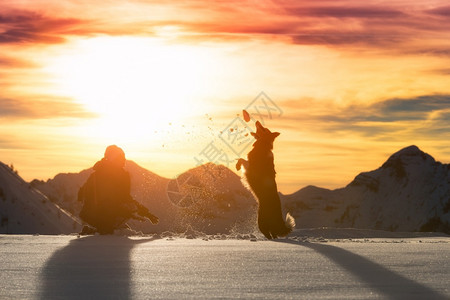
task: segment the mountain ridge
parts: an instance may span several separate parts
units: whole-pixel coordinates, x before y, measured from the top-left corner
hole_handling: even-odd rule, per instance
[[[416,146],[412,145],[401,149],[393,154],[377,169],[360,173],[348,184],[344,187],[332,190],[314,186],[307,186],[287,195],[280,194],[283,210],[291,212],[300,228],[333,227],[341,228],[345,227],[354,228],[396,231],[438,231],[450,233],[450,165],[438,162],[430,155],[422,151]],[[159,176],[131,161],[127,161],[125,168],[130,174],[132,196],[147,207],[161,219],[161,223],[155,226],[147,223],[132,222],[132,227],[143,232],[184,231],[188,228],[209,233],[228,233],[232,231],[248,232],[256,230],[255,223],[257,204],[249,191],[242,185],[241,178],[227,167],[210,163],[192,168],[172,179]],[[55,204],[77,216],[82,204],[76,200],[78,190],[92,172],[92,167],[76,173],[61,173],[46,181],[33,180],[30,185],[43,193]]]
[[[302,226],[352,227],[367,229],[378,229],[394,231],[439,231],[450,233],[450,165],[438,162],[430,155],[422,151],[416,146],[412,145],[404,148],[394,153],[377,169],[371,171],[359,173],[346,187],[333,190],[307,187],[284,197],[286,209],[293,210],[298,223]]]

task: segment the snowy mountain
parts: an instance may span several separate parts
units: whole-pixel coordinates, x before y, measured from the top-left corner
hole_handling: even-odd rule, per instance
[[[144,205],[153,213],[161,219],[158,225],[153,225],[149,222],[131,221],[127,223],[134,229],[147,233],[169,231],[184,232],[189,228],[207,233],[228,233],[232,230],[241,230],[246,231],[242,227],[254,226],[255,221],[256,204],[251,195],[242,185],[239,177],[230,170],[223,166],[212,164],[203,165],[181,174],[176,178],[170,179],[161,177],[141,167],[132,161],[126,161],[125,169],[130,173],[131,185],[131,196]],[[91,167],[78,173],[59,174],[45,182],[37,180],[32,181],[32,186],[38,189],[56,203],[78,216],[82,204],[76,200],[78,191],[93,171]]]
[[[395,231],[438,231],[450,233],[450,165],[438,162],[415,146],[411,146],[401,150],[394,154],[379,168],[373,171],[361,173],[345,188],[334,190],[329,190],[310,186],[290,195],[282,196],[285,209],[291,212],[296,219],[297,227],[346,227],[376,229]]]
[[[410,146],[394,154],[378,169],[360,174],[344,188],[333,190],[309,186],[289,195],[280,194],[284,212],[290,212],[296,220],[297,228],[306,228],[329,227],[371,229],[395,231],[438,231],[450,233],[450,165],[437,162],[430,156],[415,146]],[[240,177],[226,167],[210,163],[189,170],[172,179],[164,178],[143,168],[131,161],[127,161],[125,168],[131,175],[131,195],[161,219],[159,225],[153,225],[149,222],[130,221],[130,226],[145,233],[161,233],[165,231],[182,232],[191,229],[210,234],[221,233],[250,233],[256,231],[256,216],[257,204],[248,190],[242,185]],[[78,216],[81,206],[77,199],[78,191],[93,171],[92,168],[76,173],[59,174],[45,182],[37,180],[32,181],[31,186],[39,190],[48,197],[48,201],[11,171],[7,166],[3,165],[1,182],[0,199],[40,199],[31,203],[45,204],[54,207],[53,211],[58,211],[58,206]],[[3,200],[0,212],[11,211],[19,205],[10,205],[5,209],[5,203],[11,203]],[[20,219],[26,219],[27,210],[21,210],[24,214]],[[6,222],[2,214],[2,224]],[[32,195],[24,195],[25,191]]]
[[[8,233],[23,234],[21,233],[33,234],[37,233],[44,234],[67,234],[79,231],[81,227],[79,222],[68,213],[52,202],[40,192],[35,189],[14,172],[10,167],[0,162],[0,216],[1,220],[0,227],[0,233]]]
[[[217,233],[247,233],[256,231],[256,218],[257,204],[250,192],[240,183],[242,179],[225,166],[209,163],[190,170],[170,181],[167,187],[167,196],[173,204],[178,207],[181,217],[180,222],[183,228],[189,226],[195,230],[210,234]]]

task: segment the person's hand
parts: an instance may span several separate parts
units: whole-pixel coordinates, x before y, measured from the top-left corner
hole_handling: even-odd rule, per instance
[[[149,213],[147,217],[153,225],[154,224],[158,224],[159,222],[159,218],[150,213]]]

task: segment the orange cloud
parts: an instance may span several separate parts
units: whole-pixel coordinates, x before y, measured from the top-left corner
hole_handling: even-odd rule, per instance
[[[0,55],[0,67],[7,68],[33,68],[38,66],[34,63],[30,61],[23,59],[16,58],[8,56],[5,56],[1,57]]]
[[[345,45],[363,45],[371,47],[400,46],[399,43],[404,42],[421,37],[424,41],[428,39],[427,33],[434,32],[434,39],[437,33],[444,33],[436,38],[443,39],[450,29],[442,24],[448,16],[449,6],[438,6],[434,8],[413,2],[409,3],[381,2],[374,4],[363,5],[355,1],[347,1],[331,2],[327,1],[313,2],[284,1],[266,2],[221,2],[191,1],[179,3],[166,3],[130,1],[130,5],[123,7],[120,1],[94,5],[86,8],[81,4],[69,1],[74,12],[87,11],[86,18],[81,18],[80,12],[70,16],[66,10],[64,17],[58,17],[58,7],[46,14],[11,7],[8,12],[0,16],[0,43],[62,43],[70,36],[89,36],[101,34],[112,35],[139,35],[156,36],[162,27],[173,26],[181,35],[181,39],[191,38],[195,40],[208,39],[229,41],[231,36],[251,37],[256,34],[283,38],[295,44],[340,46]],[[156,13],[160,11],[165,13],[163,15]]]
[[[414,138],[419,138],[434,137],[439,140],[446,140],[449,138],[450,128],[449,118],[450,114],[448,110],[450,106],[450,95],[425,95],[419,97],[400,99],[399,98],[382,100],[369,105],[362,104],[364,103],[350,105],[343,108],[322,107],[322,111],[308,112],[308,108],[300,108],[296,102],[290,101],[282,103],[286,110],[294,110],[297,112],[292,114],[287,114],[283,116],[283,123],[290,124],[297,124],[301,122],[305,122],[312,125],[310,130],[318,130],[324,132],[347,132],[349,136],[359,135],[366,138],[375,139],[388,136],[392,138],[405,138],[404,130],[409,130]],[[405,128],[405,123],[413,123],[415,124],[408,124],[409,128]]]
[[[37,97],[16,99],[4,98],[0,97],[0,116],[3,119],[40,119],[65,118],[94,118],[96,115],[86,110],[79,104],[74,102],[69,99],[51,97],[47,96],[43,96],[41,97]]]
[[[65,41],[64,35],[69,32],[75,27],[83,23],[82,20],[75,18],[62,18],[50,17],[31,11],[13,11],[6,14],[0,15],[0,29],[2,32],[0,36],[0,44],[6,44],[19,43],[23,44],[32,43],[39,43],[50,44],[61,43]]]

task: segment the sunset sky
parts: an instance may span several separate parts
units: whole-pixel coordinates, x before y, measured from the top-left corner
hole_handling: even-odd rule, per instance
[[[243,158],[251,148],[232,144],[235,137],[229,133],[255,124],[242,122],[242,109],[246,108],[255,119],[262,119],[271,130],[280,132],[274,150],[278,184],[281,192],[291,193],[307,185],[335,188],[346,186],[359,172],[376,169],[393,153],[404,147],[414,144],[440,161],[450,163],[450,6],[447,1],[400,0],[380,1],[178,1],[0,0],[0,161],[13,165],[26,180],[50,178],[60,172],[77,172],[90,167],[102,157],[107,145],[116,144],[125,150],[127,158],[162,176],[172,177],[203,162],[225,162],[232,170],[239,153]]]

